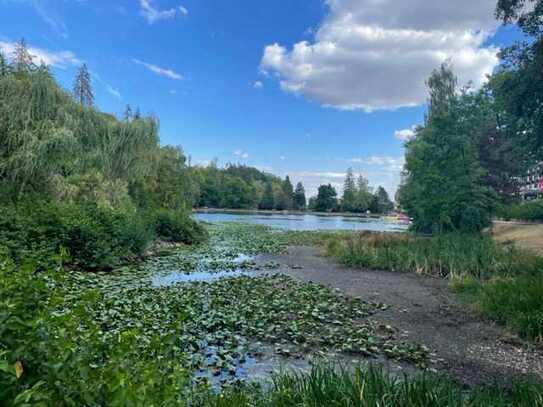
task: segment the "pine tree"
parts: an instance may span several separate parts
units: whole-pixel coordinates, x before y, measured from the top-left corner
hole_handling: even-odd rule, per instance
[[[0,77],[4,77],[8,75],[10,72],[10,68],[7,60],[5,56],[1,51],[0,54]]]
[[[351,212],[355,210],[356,202],[356,190],[355,179],[352,168],[348,168],[346,176],[344,183],[342,202],[343,209],[344,211]]]
[[[93,106],[94,102],[94,95],[92,90],[90,74],[88,70],[86,63],[82,64],[77,73],[73,89],[73,94],[75,99],[80,105],[85,106]]]
[[[15,44],[15,48],[13,52],[13,68],[16,73],[20,73],[29,72],[34,66],[33,61],[33,57],[30,53],[27,47],[26,42],[23,37]]]
[[[260,209],[269,210],[274,209],[275,204],[274,202],[274,198],[273,187],[271,182],[267,182],[266,185],[262,199],[262,200],[259,206]]]
[[[276,204],[276,209],[281,210],[287,210],[292,209],[293,203],[293,195],[294,193],[292,184],[288,175],[287,175],[281,186],[282,192],[279,200]]]
[[[125,122],[127,122],[131,121],[133,117],[133,113],[131,108],[129,104],[127,104],[126,107],[125,111],[123,115],[123,118]]]
[[[305,210],[307,204],[306,199],[305,190],[302,183],[298,182],[295,189],[293,197],[294,204],[294,208],[298,210]]]

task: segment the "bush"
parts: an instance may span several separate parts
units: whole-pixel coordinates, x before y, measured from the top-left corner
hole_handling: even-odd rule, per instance
[[[10,250],[10,255],[17,261],[31,257],[42,263],[45,268],[52,254],[59,253],[62,247],[67,250],[74,265],[84,269],[110,269],[142,254],[154,236],[152,228],[135,212],[101,208],[94,205],[67,205],[39,202],[34,202],[16,207],[3,207],[0,219],[0,242]]]
[[[513,220],[536,221],[543,221],[543,200],[534,201],[513,205],[508,207],[504,207],[499,210],[498,216],[506,220]]]
[[[202,225],[193,219],[187,214],[188,213],[164,209],[159,209],[153,213],[153,222],[156,234],[160,238],[166,241],[190,244],[195,244],[204,241],[207,237],[207,232]]]

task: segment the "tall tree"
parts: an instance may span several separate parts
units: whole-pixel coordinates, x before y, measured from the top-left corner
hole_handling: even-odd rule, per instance
[[[268,210],[272,210],[275,206],[274,199],[273,187],[271,182],[267,182],[265,188],[263,196],[259,206],[260,209]]]
[[[352,168],[348,168],[346,176],[344,183],[342,201],[342,210],[347,212],[351,212],[355,210],[356,206],[356,186],[355,179]]]
[[[329,212],[337,208],[337,192],[334,187],[330,184],[326,185],[321,185],[318,190],[318,194],[315,203],[315,210],[321,212]]]
[[[368,180],[361,174],[360,174],[357,180],[356,202],[355,209],[356,212],[365,212],[370,209],[373,200],[373,196],[370,189]]]
[[[391,201],[387,192],[383,187],[379,186],[376,191],[375,195],[375,199],[378,213],[387,213],[391,211],[394,207],[392,201]]]
[[[33,61],[33,57],[30,53],[27,46],[24,38],[21,38],[15,45],[13,53],[13,67],[15,72],[18,73],[29,72],[34,66]]]
[[[402,206],[414,220],[414,228],[419,231],[428,232],[441,232],[454,230],[471,231],[478,231],[489,224],[493,202],[492,190],[483,183],[484,172],[479,163],[477,146],[481,127],[485,127],[486,123],[481,124],[478,116],[472,116],[471,112],[472,106],[465,102],[464,96],[458,94],[456,78],[448,65],[443,64],[441,68],[434,71],[427,82],[430,96],[429,111],[425,124],[417,130],[417,137],[406,144],[406,182],[401,192]]]
[[[73,88],[73,94],[75,99],[80,105],[87,106],[93,106],[94,102],[94,96],[92,88],[90,74],[88,70],[87,66],[84,62],[80,67],[76,76]]]
[[[128,103],[123,114],[123,118],[125,122],[129,122],[131,121],[133,117],[133,113],[130,105]]]
[[[293,202],[294,200],[294,208],[298,210],[305,210],[307,204],[306,200],[305,189],[302,183],[298,182],[295,188]]]
[[[276,203],[276,209],[281,210],[287,210],[292,209],[293,203],[293,186],[288,175],[287,175],[281,186],[282,193],[281,194],[278,201]]]
[[[0,78],[7,76],[10,72],[10,67],[8,62],[7,59],[4,54],[0,51]]]

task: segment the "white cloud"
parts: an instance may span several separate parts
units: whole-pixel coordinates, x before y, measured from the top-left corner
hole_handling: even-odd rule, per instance
[[[159,66],[141,61],[137,59],[132,59],[132,62],[136,64],[141,65],[145,67],[152,72],[160,76],[161,76],[176,80],[183,80],[184,78],[182,75],[172,70],[159,67]]]
[[[234,150],[234,155],[244,159],[246,159],[250,156],[249,155],[248,153],[243,151],[244,150],[236,150],[235,152]]]
[[[170,20],[174,18],[179,14],[183,15],[187,15],[188,11],[185,7],[181,6],[178,8],[173,8],[162,10],[154,6],[154,0],[139,0],[140,8],[140,14],[147,20],[148,24],[153,24],[158,21],[163,20]]]
[[[411,127],[413,128],[397,130],[394,133],[394,137],[399,140],[405,142],[411,140],[416,134],[415,126]]]
[[[255,81],[253,84],[253,88],[258,89],[262,89],[264,86],[262,82],[260,81]]]
[[[106,85],[106,91],[119,100],[122,100],[122,96],[119,90],[114,88],[111,85],[107,84]]]
[[[47,49],[30,46],[27,48],[32,57],[35,64],[45,63],[47,65],[64,69],[68,65],[78,65],[83,62],[71,51],[52,51]],[[0,49],[7,57],[11,57],[15,49],[16,42],[0,41]]]
[[[496,0],[458,0],[454,2],[447,0],[437,0],[430,2],[423,0],[327,0],[329,13],[316,32],[314,42],[302,41],[297,43],[290,49],[276,43],[265,47],[261,62],[261,69],[265,72],[276,75],[284,91],[300,95],[326,106],[349,110],[359,109],[369,111],[380,109],[391,109],[422,104],[426,99],[425,80],[433,69],[446,60],[450,60],[462,84],[472,80],[475,86],[480,86],[498,63],[497,48],[484,46],[484,42],[498,25],[493,16]]]

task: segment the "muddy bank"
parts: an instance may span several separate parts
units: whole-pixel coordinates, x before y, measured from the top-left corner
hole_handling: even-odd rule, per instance
[[[529,346],[507,332],[502,328],[466,309],[447,288],[446,281],[425,276],[379,271],[349,269],[338,264],[331,259],[321,257],[316,247],[289,247],[288,253],[283,255],[265,255],[257,257],[259,262],[275,261],[281,265],[275,272],[285,274],[300,280],[320,283],[340,290],[347,295],[390,305],[389,309],[380,313],[377,318],[382,322],[392,325],[410,340],[426,345],[435,355],[434,369],[446,373],[466,384],[495,383],[509,385],[512,379],[528,375],[543,377],[543,352]]]

